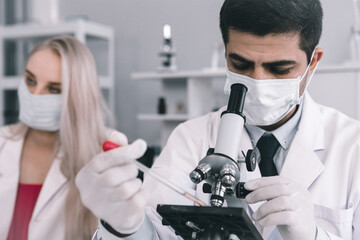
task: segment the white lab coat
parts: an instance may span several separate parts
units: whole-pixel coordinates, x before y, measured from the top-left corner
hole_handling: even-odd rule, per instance
[[[316,222],[319,227],[327,232],[332,239],[360,239],[360,123],[333,109],[316,104],[306,92],[303,111],[298,130],[294,138],[282,169],[280,175],[304,186],[309,190],[314,204]],[[221,111],[220,111],[183,123],[176,128],[170,137],[166,146],[154,164],[153,169],[169,180],[177,184],[204,201],[208,202],[209,194],[203,194],[201,185],[196,187],[189,178],[189,173],[197,166],[199,161],[206,155],[208,148],[215,146]],[[150,205],[156,207],[157,203],[170,204],[191,204],[190,202],[167,188],[154,182],[149,176],[145,181],[145,188],[151,190]],[[161,221],[157,215],[149,214],[160,239],[172,239],[176,238],[169,229],[161,225]],[[268,227],[263,230],[260,226],[260,231],[264,239],[282,239],[275,227]],[[239,149],[245,152],[252,147],[248,134],[244,130]],[[245,176],[248,180],[261,177],[258,166],[254,172],[248,172]],[[228,206],[240,206],[240,200],[233,198],[227,199]],[[249,205],[253,212],[257,210],[261,203]]]
[[[65,201],[68,191],[68,182],[60,170],[60,159],[55,159],[50,169],[44,182],[36,203],[29,225],[28,236],[28,240],[40,240],[44,239],[59,240],[65,239]],[[15,140],[6,139],[1,136],[0,139],[0,211],[1,215],[0,220],[0,239],[5,240],[7,238],[11,223],[14,210],[19,179],[20,167],[20,159],[24,140],[23,136],[19,139]],[[6,127],[2,129],[0,131],[4,131]]]

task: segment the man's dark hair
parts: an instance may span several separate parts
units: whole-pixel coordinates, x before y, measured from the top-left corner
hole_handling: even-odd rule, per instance
[[[300,47],[306,54],[309,62],[312,53],[321,38],[323,13],[320,0],[225,0],[220,12],[220,26],[224,44],[227,45],[229,38],[229,29],[233,29],[237,31],[249,33],[259,36],[264,36],[270,34],[274,34],[299,33],[300,37]]]

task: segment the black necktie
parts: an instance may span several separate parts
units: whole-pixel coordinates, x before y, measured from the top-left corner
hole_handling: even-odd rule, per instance
[[[273,176],[278,175],[276,167],[273,159],[276,152],[280,144],[277,140],[272,134],[267,134],[269,135],[263,135],[258,141],[257,145],[256,145],[260,152],[261,159],[259,165],[262,176]]]

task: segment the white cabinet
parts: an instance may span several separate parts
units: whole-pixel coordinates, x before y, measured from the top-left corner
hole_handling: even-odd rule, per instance
[[[96,52],[100,55],[99,60],[94,53],[99,73],[100,86],[105,94],[110,109],[114,112],[114,56],[115,50],[114,35],[114,31],[111,27],[92,22],[79,19],[72,21],[46,25],[44,24],[21,24],[5,26],[0,26],[0,111],[1,115],[0,120],[0,125],[4,125],[4,111],[8,103],[4,97],[7,91],[16,90],[20,80],[23,76],[24,62],[29,51],[39,42],[51,37],[59,35],[71,35],[88,46],[93,53]],[[5,70],[8,59],[15,58],[6,53],[5,45],[9,42],[13,42],[17,45],[16,58],[16,64],[18,69],[16,73],[8,74]],[[98,48],[106,48],[100,50]],[[103,53],[107,56],[102,56]]]
[[[154,105],[154,113],[150,114],[145,114],[141,113],[137,115],[138,120],[145,121],[162,121],[162,130],[161,145],[164,146],[168,137],[174,128],[181,122],[188,120],[188,119],[200,116],[209,112],[214,108],[214,100],[212,92],[212,81],[214,78],[225,77],[225,72],[223,68],[218,70],[190,71],[164,72],[152,72],[134,73],[131,75],[132,79],[146,81],[153,81],[160,80],[162,84],[163,97],[165,97],[167,109],[166,114],[161,114],[155,113],[156,107]],[[178,104],[183,105],[184,110],[179,112],[177,108]],[[137,86],[141,87],[141,81]]]
[[[137,117],[140,121],[162,121],[161,134],[161,145],[164,146],[168,137],[172,131],[178,124],[191,118],[203,115],[211,111],[215,106],[215,101],[212,89],[212,79],[221,79],[225,84],[226,73],[225,69],[219,69],[217,70],[182,71],[170,73],[149,72],[137,73],[133,73],[131,77],[136,80],[147,81],[152,81],[157,80],[162,82],[162,93],[166,100],[168,110],[166,114],[160,114],[156,113],[150,114],[139,113]],[[342,65],[337,65],[319,66],[315,74],[309,87],[309,91],[314,99],[321,104],[335,108],[356,119],[360,119],[360,63],[353,62]],[[176,110],[176,104],[180,99],[184,102],[186,111],[180,114]],[[137,87],[141,87],[141,82],[139,82]],[[157,108],[154,106],[154,113]]]

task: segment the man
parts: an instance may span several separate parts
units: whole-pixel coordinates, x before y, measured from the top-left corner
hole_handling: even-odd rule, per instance
[[[247,120],[239,148],[239,153],[256,146],[263,157],[254,173],[247,173],[246,189],[254,191],[245,198],[248,205],[248,212],[264,239],[360,239],[360,124],[333,109],[316,104],[306,90],[312,76],[323,54],[323,49],[317,48],[322,28],[322,9],[319,0],[225,0],[220,13],[220,25],[226,49],[226,59],[228,70],[228,76],[225,88],[226,93],[232,83],[242,83],[248,87],[244,110]],[[150,178],[146,179],[143,188],[134,179],[136,174],[130,160],[142,155],[143,150],[134,151],[137,145],[118,149],[100,155],[78,175],[77,182],[83,201],[102,220],[97,237],[105,240],[122,238],[129,239],[177,239],[170,227],[161,226],[161,219],[151,207],[144,215],[144,206],[147,199],[144,189],[151,189],[150,206],[160,203],[175,204],[191,204],[163,186],[152,188],[156,183]],[[200,186],[196,187],[190,180],[188,175],[205,155],[209,147],[214,148],[222,110],[178,125],[171,135],[166,146],[153,166],[155,171],[184,188],[204,201],[208,201],[208,195],[203,194]],[[269,143],[273,144],[273,155],[270,161],[265,161],[262,148]],[[228,197],[227,204],[232,207],[240,206],[240,200]],[[85,184],[100,183],[91,187]]]

